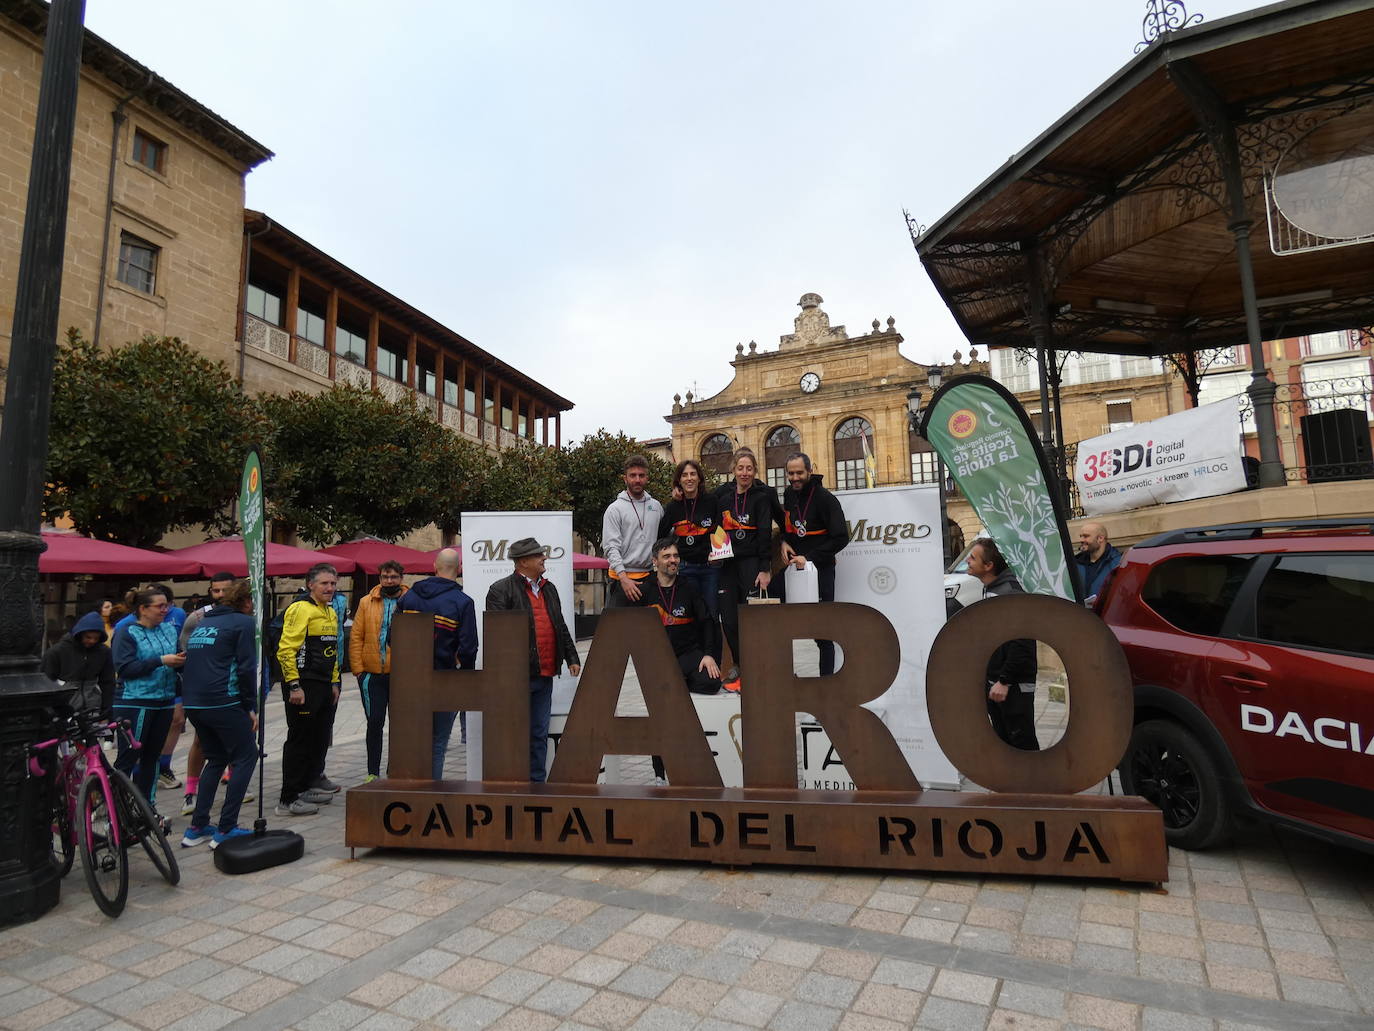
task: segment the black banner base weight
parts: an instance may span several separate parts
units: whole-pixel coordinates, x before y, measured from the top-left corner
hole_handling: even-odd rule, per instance
[[[215,868],[226,874],[244,874],[286,864],[301,859],[304,853],[304,840],[301,835],[285,830],[270,830],[248,836],[231,838],[217,847],[213,852]]]

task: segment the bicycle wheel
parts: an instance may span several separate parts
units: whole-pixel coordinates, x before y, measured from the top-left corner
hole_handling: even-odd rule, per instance
[[[122,913],[127,899],[128,887],[127,845],[116,844],[112,832],[116,826],[117,815],[111,798],[96,775],[88,775],[84,780],[78,797],[77,818],[78,841],[87,885],[99,907],[107,916],[116,917]]]
[[[65,877],[70,871],[74,862],[76,850],[76,841],[64,785],[58,784],[62,796],[54,803],[52,819],[52,854],[54,866],[58,869],[60,877]]]
[[[176,885],[180,878],[179,865],[162,829],[160,822],[151,806],[123,772],[111,769],[110,773],[112,785],[120,806],[120,825],[132,839],[137,838],[155,866],[169,884]]]

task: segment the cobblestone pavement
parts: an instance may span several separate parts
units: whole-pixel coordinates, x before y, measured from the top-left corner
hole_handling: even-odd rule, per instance
[[[86,892],[79,867],[65,880],[61,905],[37,922],[0,932],[0,1028],[346,1029],[469,1028],[667,1031],[947,1029],[1134,1029],[1166,1031],[1374,1027],[1374,884],[1364,857],[1292,837],[1255,832],[1229,848],[1196,854],[1170,852],[1170,883],[1161,892],[1104,883],[766,868],[732,870],[684,865],[454,857],[428,853],[363,852],[352,862],[342,842],[343,797],[317,815],[288,822],[307,839],[306,857],[292,865],[241,877],[220,875],[206,849],[180,850],[182,884],[169,888],[141,855],[132,860],[130,903],[119,920],[104,919]],[[361,707],[351,681],[345,690],[328,773],[346,786],[360,782],[365,771]],[[1041,700],[1040,725],[1048,743],[1063,724],[1065,707]],[[269,736],[268,802],[279,782],[277,719]],[[455,747],[447,770],[461,776],[463,749]],[[647,759],[633,769],[647,781]]]

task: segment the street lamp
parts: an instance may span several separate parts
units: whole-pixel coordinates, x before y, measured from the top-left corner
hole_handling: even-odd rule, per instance
[[[936,452],[937,483],[940,509],[940,531],[942,546],[942,571],[952,559],[946,509],[945,472],[942,460]],[[906,395],[909,426],[913,434],[920,435],[919,427],[922,392],[919,386],[913,385]],[[933,365],[926,370],[926,381],[932,390],[932,398],[943,380],[943,366]]]
[[[39,531],[65,240],[72,146],[83,37],[84,0],[53,0],[48,10],[42,70],[11,331],[10,363],[0,435],[0,612],[0,827],[0,926],[36,919],[58,902],[60,881],[51,859],[51,781],[26,776],[29,745],[38,739],[51,717],[48,707],[60,696],[58,686],[41,672],[37,651],[41,636],[41,614],[37,605],[38,559],[44,547]]]

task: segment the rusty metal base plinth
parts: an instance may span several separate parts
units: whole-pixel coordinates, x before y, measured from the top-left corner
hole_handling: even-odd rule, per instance
[[[1151,883],[1167,881],[1167,853],[1160,810],[1141,799],[1116,796],[979,794],[938,791],[845,793],[763,789],[565,785],[379,780],[346,792],[346,846],[645,860],[681,860],[745,866],[755,864],[1092,878]]]

